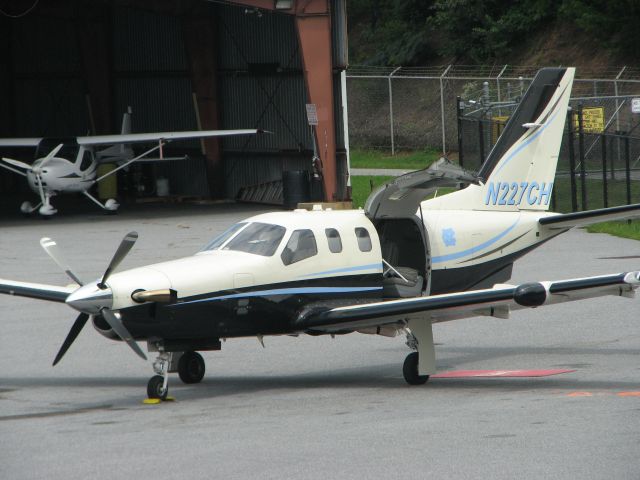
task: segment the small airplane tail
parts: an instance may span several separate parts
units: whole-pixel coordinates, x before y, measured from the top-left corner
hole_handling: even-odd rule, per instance
[[[563,135],[569,100],[576,68],[544,68],[538,72],[478,173],[481,183],[443,197],[442,208],[457,208],[498,211],[536,210],[544,211],[549,209],[559,153]]]
[[[567,113],[568,104],[575,72],[575,68],[546,68],[539,71],[522,99],[478,174],[483,182],[482,202],[484,208],[503,210],[548,210],[550,202]]]
[[[127,110],[123,115],[122,125],[121,130],[121,134],[123,135],[132,133],[131,132],[131,118],[132,110],[131,106],[127,106]]]

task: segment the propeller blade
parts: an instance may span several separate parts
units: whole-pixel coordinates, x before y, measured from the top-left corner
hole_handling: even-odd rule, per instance
[[[27,170],[31,170],[32,169],[31,165],[21,161],[9,158],[3,157],[2,160],[7,163],[14,166]]]
[[[124,237],[105,272],[98,286],[101,289],[106,288],[105,282],[114,270],[121,262],[132,248],[138,238],[138,234],[134,231],[129,233]]]
[[[80,286],[84,285],[84,282],[78,278],[78,276],[72,271],[62,254],[61,254],[55,241],[47,237],[43,237],[40,241],[41,246],[54,262],[75,282]]]
[[[51,159],[55,157],[55,156],[60,150],[63,146],[63,144],[60,144],[54,148],[42,161],[38,166],[38,169],[42,169]]]
[[[104,308],[100,311],[103,317],[117,335],[130,346],[133,351],[144,360],[148,360],[146,356],[132,337],[119,318],[108,308]]]
[[[71,345],[75,340],[89,318],[89,315],[85,313],[81,313],[76,319],[63,343],[55,358],[53,362],[53,367],[60,361],[67,351]]]

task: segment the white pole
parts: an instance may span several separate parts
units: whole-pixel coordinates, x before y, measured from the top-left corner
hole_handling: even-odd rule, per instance
[[[343,127],[344,143],[346,155],[347,175],[347,187],[351,186],[350,152],[349,139],[348,116],[347,91],[346,80],[346,71],[342,69],[341,76],[341,87],[343,122]]]
[[[391,78],[397,71],[401,69],[401,67],[396,67],[391,73],[388,77],[389,106],[390,118],[390,124],[391,146],[392,156],[396,155],[395,154],[394,129],[393,104],[392,87]]]
[[[444,94],[443,79],[452,67],[453,66],[449,65],[440,77],[440,82],[441,116],[442,140],[442,151],[443,155],[446,154],[446,143],[445,120]]]

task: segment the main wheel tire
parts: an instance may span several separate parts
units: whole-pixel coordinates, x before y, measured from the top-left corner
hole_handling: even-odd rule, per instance
[[[185,352],[180,359],[178,365],[178,370],[179,378],[186,384],[193,384],[198,383],[203,379],[205,372],[205,362],[201,355],[196,352],[191,351],[189,352]]]
[[[147,388],[147,394],[149,399],[155,399],[166,400],[168,393],[168,388],[164,389],[164,379],[161,375],[156,375],[151,377],[148,383]]]
[[[421,385],[426,383],[429,379],[429,375],[418,375],[418,368],[419,354],[416,352],[411,352],[406,358],[403,365],[403,375],[406,382],[411,385]]]

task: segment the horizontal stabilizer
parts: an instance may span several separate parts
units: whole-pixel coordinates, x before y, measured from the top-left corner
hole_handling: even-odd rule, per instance
[[[566,229],[579,226],[584,226],[602,222],[628,219],[640,217],[640,204],[627,205],[572,213],[553,215],[539,219],[539,223],[544,226],[551,229]]]
[[[72,292],[78,288],[77,286],[62,287],[58,286],[42,284],[13,281],[0,278],[0,293],[26,297],[50,301],[64,303],[66,299]]]

